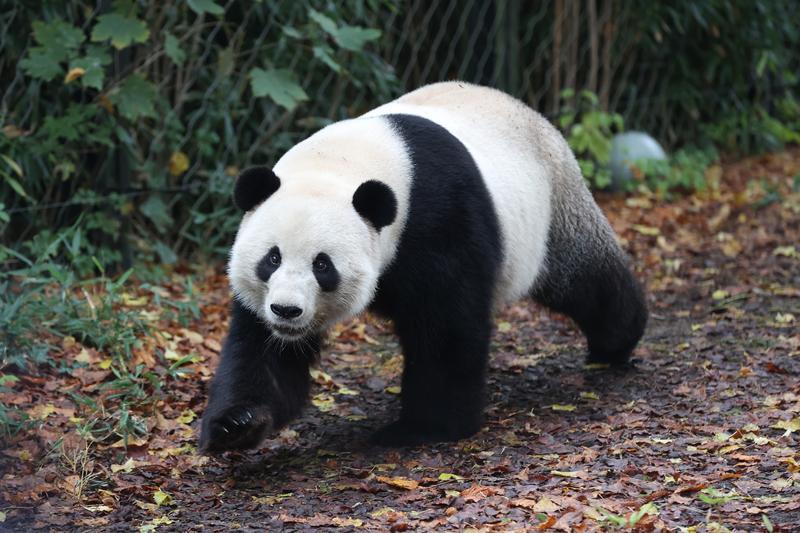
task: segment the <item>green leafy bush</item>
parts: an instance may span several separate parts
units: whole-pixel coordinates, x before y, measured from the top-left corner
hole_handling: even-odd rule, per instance
[[[561,96],[562,100],[561,112],[557,123],[564,133],[570,146],[575,153],[583,175],[590,187],[602,189],[611,185],[611,174],[608,166],[610,159],[613,135],[623,130],[624,122],[621,115],[600,110],[597,96],[589,91],[581,91],[576,98],[575,91],[569,89],[562,92]]]
[[[306,2],[275,2],[229,3],[226,8],[211,0],[148,2],[117,0],[109,4],[71,0],[62,2],[16,3],[0,20],[4,40],[0,85],[8,87],[0,108],[4,134],[0,135],[0,194],[0,224],[4,240],[35,254],[36,242],[49,242],[56,232],[79,223],[84,255],[130,264],[133,258],[169,263],[192,252],[224,254],[238,219],[229,199],[233,178],[241,167],[254,162],[269,163],[314,128],[365,110],[372,102],[358,103],[366,95],[371,101],[388,99],[400,90],[391,68],[369,49],[382,37],[381,31],[368,26],[381,10],[393,8],[393,3],[352,1],[312,7]],[[295,122],[295,111],[302,108],[303,119]]]
[[[642,184],[661,197],[677,192],[688,193],[706,190],[709,185],[707,177],[707,170],[718,161],[717,151],[712,148],[703,149],[691,148],[685,148],[677,151],[666,160],[643,160],[633,162],[634,174],[638,179],[630,183],[631,188]]]

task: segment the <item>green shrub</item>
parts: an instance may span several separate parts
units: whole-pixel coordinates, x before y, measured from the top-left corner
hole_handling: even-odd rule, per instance
[[[394,3],[351,1],[312,7],[307,2],[230,2],[226,10],[213,1],[168,0],[163,2],[117,0],[108,4],[76,0],[15,3],[0,20],[4,44],[0,59],[0,85],[8,87],[0,109],[3,133],[0,137],[0,224],[5,242],[36,255],[41,242],[49,242],[58,232],[77,224],[82,255],[103,257],[104,264],[131,263],[132,258],[169,264],[193,252],[222,255],[226,251],[238,219],[229,201],[233,178],[240,167],[255,162],[268,164],[314,128],[359,112],[400,92],[392,69],[369,50],[383,33],[366,25],[382,10],[392,8]],[[304,119],[294,121],[298,109]],[[366,95],[371,102],[358,103]]]
[[[590,187],[600,189],[607,187],[611,184],[611,174],[608,166],[610,159],[613,135],[624,130],[624,122],[621,115],[600,110],[597,96],[589,91],[581,91],[576,98],[575,91],[568,89],[561,93],[562,100],[561,111],[557,123],[575,154],[584,177]]]
[[[692,148],[680,149],[672,154],[665,160],[643,160],[634,162],[636,180],[632,181],[629,185],[632,188],[642,184],[661,197],[667,196],[672,193],[689,193],[706,190],[709,185],[707,178],[707,169],[719,161],[717,153],[713,148],[702,149]]]

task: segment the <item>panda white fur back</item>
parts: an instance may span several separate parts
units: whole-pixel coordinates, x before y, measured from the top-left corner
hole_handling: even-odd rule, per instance
[[[492,307],[527,295],[574,319],[588,338],[590,359],[623,364],[642,335],[647,315],[643,295],[608,224],[586,188],[575,158],[560,133],[538,114],[514,98],[496,90],[456,81],[425,86],[358,118],[331,124],[289,150],[271,170],[261,167],[246,171],[237,182],[236,201],[245,213],[231,253],[229,275],[235,296],[231,326],[203,422],[201,449],[215,451],[256,446],[263,437],[298,414],[308,395],[308,366],[317,358],[321,336],[329,326],[369,308],[393,320],[406,358],[400,419],[377,433],[376,442],[393,445],[457,439],[475,432],[481,424]]]

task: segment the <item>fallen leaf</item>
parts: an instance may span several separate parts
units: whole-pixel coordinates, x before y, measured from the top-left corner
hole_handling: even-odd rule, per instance
[[[784,429],[785,431],[783,435],[784,437],[789,435],[795,432],[800,432],[800,418],[795,418],[791,420],[782,420],[777,423],[771,427],[775,429]]]
[[[173,505],[174,503],[171,495],[167,493],[160,489],[159,489],[153,493],[153,499],[157,506],[166,506]]]
[[[581,471],[569,471],[551,470],[551,474],[555,476],[569,478],[576,478],[580,477]]]
[[[418,481],[411,479],[403,477],[398,477],[376,476],[376,480],[383,483],[406,490],[411,490],[416,489],[419,485]]]
[[[555,503],[547,497],[542,497],[532,508],[534,512],[550,514],[560,509],[560,506]]]
[[[501,488],[492,486],[483,486],[479,484],[473,484],[473,485],[461,492],[461,496],[465,501],[474,502],[496,495],[504,493]]]
[[[639,224],[633,224],[631,227],[637,232],[643,235],[650,236],[656,236],[660,234],[660,230],[656,227],[652,227]]]
[[[112,472],[115,473],[121,472],[128,473],[132,472],[134,468],[136,468],[137,464],[135,460],[130,456],[124,463],[120,464],[112,464],[111,467]]]
[[[324,412],[328,412],[332,410],[335,406],[335,399],[331,394],[327,393],[319,393],[312,398],[311,403],[321,411]]]

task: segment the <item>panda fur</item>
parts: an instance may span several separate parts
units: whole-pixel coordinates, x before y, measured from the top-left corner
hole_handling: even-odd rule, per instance
[[[463,439],[481,427],[493,309],[527,295],[574,320],[586,336],[590,361],[624,365],[643,333],[648,316],[644,296],[610,227],[584,183],[579,167],[564,138],[548,121],[521,102],[497,90],[457,81],[428,85],[359,117],[330,125],[290,149],[273,168],[252,167],[238,178],[234,201],[245,212],[230,255],[229,274],[234,295],[230,327],[203,419],[200,448],[207,452],[256,447],[266,436],[298,415],[309,394],[309,367],[318,357],[322,337],[330,326],[368,309],[393,321],[404,355],[400,418],[374,434],[374,441],[387,446]]]

